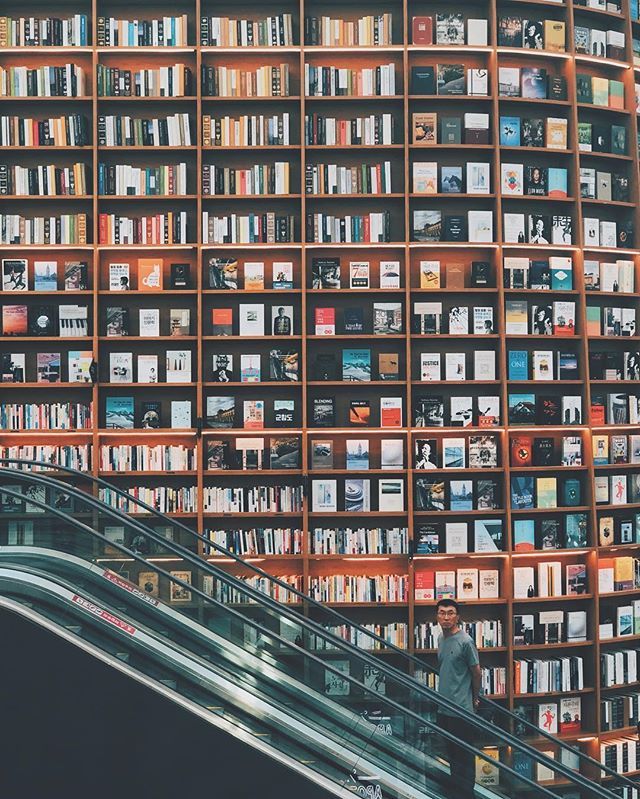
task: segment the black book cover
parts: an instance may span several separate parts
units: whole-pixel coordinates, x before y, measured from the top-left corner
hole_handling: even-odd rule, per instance
[[[435,95],[435,71],[433,66],[424,65],[426,66],[413,66],[411,69],[411,94],[416,95]]]
[[[491,270],[491,266],[489,262],[472,261],[471,278],[471,287],[491,287],[492,281]]]
[[[630,248],[634,246],[634,235],[633,222],[630,218],[626,220],[622,220],[617,223],[617,246],[621,248]]]
[[[450,242],[467,241],[468,237],[467,228],[467,219],[463,216],[445,216],[444,221],[444,240]]]
[[[546,168],[536,165],[526,166],[525,175],[525,194],[532,196],[547,196],[547,172]]]
[[[567,82],[565,76],[549,76],[548,81],[548,98],[555,100],[567,100]]]
[[[334,353],[317,353],[315,357],[313,368],[313,380],[320,381],[336,381],[338,377],[337,363]]]
[[[544,466],[553,465],[554,457],[554,440],[551,438],[542,438],[536,437],[533,442],[532,453],[533,466]]]
[[[171,265],[170,277],[171,283],[171,288],[181,289],[182,288],[188,288],[190,276],[190,263],[175,263]]]
[[[34,305],[29,308],[29,331],[32,336],[51,336],[55,335],[55,311],[53,306],[47,305]]]
[[[335,426],[335,401],[333,397],[328,397],[324,398],[314,398],[312,405],[312,422],[315,427],[331,427]]]
[[[438,64],[437,93],[440,95],[464,95],[466,92],[465,79],[465,68],[463,64]]]
[[[350,307],[344,309],[343,320],[344,325],[343,330],[344,333],[364,333],[363,311],[362,307]]]
[[[543,147],[545,142],[544,133],[544,120],[535,118],[530,120],[526,118],[522,120],[521,133],[521,138],[522,146],[529,147]]]
[[[541,395],[537,397],[536,410],[536,423],[543,425],[552,425],[557,426],[562,424],[561,417],[561,407],[558,397]]]

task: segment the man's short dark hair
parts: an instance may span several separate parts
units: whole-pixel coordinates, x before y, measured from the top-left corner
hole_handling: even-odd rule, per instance
[[[436,611],[441,607],[453,607],[459,614],[460,610],[458,603],[454,599],[448,598],[442,598],[437,602],[436,607]]]

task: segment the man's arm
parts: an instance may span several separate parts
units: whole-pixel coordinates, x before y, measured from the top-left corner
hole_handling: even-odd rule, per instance
[[[477,664],[470,667],[472,679],[472,696],[474,708],[477,708],[479,704],[479,696],[481,684],[481,666]]]

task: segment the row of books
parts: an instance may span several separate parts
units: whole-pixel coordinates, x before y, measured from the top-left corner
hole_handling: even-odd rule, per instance
[[[129,513],[147,513],[137,501],[147,504],[162,513],[185,513],[192,514],[197,511],[197,486],[127,486],[127,492],[128,496],[118,493],[113,489],[106,487],[99,487],[99,500],[119,510]]]
[[[579,173],[581,197],[585,199],[610,200],[617,202],[629,202],[630,198],[629,178],[625,175],[581,167]]]
[[[97,174],[97,187],[99,195],[136,196],[155,196],[184,195],[188,194],[187,185],[187,165],[185,161],[174,164],[155,166],[138,167],[130,164],[113,164],[99,163]],[[0,193],[2,193],[1,174],[0,170]]]
[[[569,563],[542,561],[537,563],[537,568],[530,566],[518,566],[513,568],[513,599],[539,598],[582,595],[588,593],[587,565],[583,563]]]
[[[415,161],[412,165],[412,190],[414,194],[435,195],[439,193],[448,194],[463,193],[481,195],[488,195],[491,191],[490,164],[485,162],[467,162],[464,166],[454,165],[440,165],[436,162],[421,162]]]
[[[551,350],[508,350],[507,354],[508,360],[508,380],[513,381],[523,381],[534,380],[538,381],[573,380],[579,379],[577,355],[575,352],[555,352]]]
[[[277,214],[274,212],[242,214],[235,214],[218,216],[203,210],[202,215],[202,244],[259,243],[286,243],[295,241],[294,233],[296,226],[294,215]]]
[[[72,147],[89,145],[91,138],[91,127],[86,116],[79,114],[71,114],[58,117],[36,118],[12,115],[0,115],[0,146],[11,146],[30,147],[45,146]]]
[[[599,434],[592,437],[592,445],[593,461],[594,465],[640,463],[640,436],[634,434],[628,435],[615,435]]]
[[[291,13],[282,13],[274,16],[267,16],[257,20],[241,18],[233,18],[217,16],[200,16],[200,44],[204,47],[249,47],[290,46],[294,45],[293,20]]]
[[[544,167],[537,165],[525,165],[518,163],[503,163],[501,165],[501,193],[503,197],[515,196],[546,197],[560,199],[568,197],[568,170],[563,167]]]
[[[517,518],[513,520],[513,548],[515,552],[527,552],[562,549],[576,549],[588,546],[588,526],[586,513],[564,513],[560,516],[543,516],[536,519]]]
[[[25,292],[29,290],[29,276],[30,272],[28,259],[18,258],[3,258],[1,263],[2,269],[2,292]],[[33,274],[32,291],[58,291],[58,262],[54,260],[34,260],[32,264]],[[86,262],[65,261],[63,267],[64,291],[71,291],[85,290],[87,286],[87,266]]]
[[[589,104],[596,106],[618,109],[624,109],[624,85],[622,81],[592,75],[577,73],[576,78],[576,99],[578,103]]]
[[[441,477],[431,479],[420,477],[414,483],[414,501],[415,509],[419,511],[464,511],[497,509],[501,507],[500,487],[498,481],[491,479],[445,479]],[[496,522],[492,528],[494,538],[501,537],[501,522]]]
[[[640,602],[637,600],[633,600],[627,605],[618,606],[614,608],[607,607],[601,615],[601,620],[599,626],[599,640],[602,641],[623,637],[636,635],[640,634]]]
[[[156,214],[152,216],[130,217],[117,214],[99,213],[99,244],[142,244],[151,245],[174,244],[186,244],[188,235],[187,211],[170,211],[166,213]]]
[[[146,46],[159,47],[186,47],[188,43],[188,18],[186,13],[179,16],[165,16],[155,19],[126,19],[103,16],[98,16],[96,21],[97,47],[142,47]]]
[[[435,112],[414,112],[411,116],[411,136],[413,145],[424,146],[455,144],[488,144],[490,140],[489,114],[482,112],[468,112],[460,116],[456,115],[442,114]]]
[[[371,499],[371,479],[354,479],[341,480],[342,498],[342,510],[350,512],[367,512],[372,510]],[[338,481],[334,479],[312,479],[311,484],[311,510],[315,513],[333,513],[338,512]],[[378,512],[401,512],[405,511],[404,500],[404,480],[400,478],[378,478],[377,482],[378,494]]]
[[[391,161],[372,164],[364,163],[352,166],[344,166],[336,164],[318,164],[306,163],[305,168],[305,193],[314,195],[323,194],[339,195],[350,194],[390,194],[392,190],[392,184]]]
[[[623,516],[620,512],[616,515],[599,515],[598,520],[598,541],[599,545],[604,547],[608,546],[640,543],[640,513],[636,512],[631,512],[628,516],[625,510]]]
[[[586,330],[587,336],[632,337],[636,335],[636,309],[623,307],[586,305]],[[590,361],[590,366],[598,367],[597,363]],[[637,379],[634,377],[628,378],[624,377],[620,379]],[[601,371],[597,367],[592,371]],[[599,357],[602,358],[602,354],[598,353]]]
[[[344,554],[357,555],[390,554],[406,554],[408,550],[408,529],[404,527],[363,527],[358,528],[346,527],[316,527],[310,532],[309,543],[311,553],[322,555]]]
[[[584,282],[586,291],[599,291],[613,293],[633,293],[635,289],[635,267],[633,261],[620,259],[612,262],[605,262],[592,259],[584,259]]]
[[[461,381],[480,382],[492,381],[496,379],[496,350],[482,350],[474,349],[473,356],[473,370],[468,369],[467,360],[469,353],[441,352],[420,352],[420,369],[419,378],[421,382]],[[444,356],[444,373],[442,369],[442,356]]]
[[[360,603],[374,602],[379,603],[407,602],[408,592],[408,577],[404,575],[393,575],[337,575],[313,576],[309,577],[309,595],[314,599],[321,602]]]
[[[98,64],[96,74],[97,96],[102,97],[185,97],[191,95],[192,85],[192,77],[191,70],[183,62],[171,65],[134,71]]]
[[[87,14],[75,14],[66,18],[54,17],[22,17],[4,16],[0,17],[0,47],[46,47],[50,46],[63,47],[70,47],[74,46],[85,47],[89,44],[90,21]]]
[[[62,381],[62,361],[60,352],[13,353],[9,352],[0,353],[0,378],[3,383],[23,383],[28,382],[57,383],[61,382],[90,384],[94,382],[96,374],[92,351],[69,350],[67,354],[67,361],[66,380]]]
[[[247,529],[210,529],[206,532],[206,536],[211,542],[236,554],[245,556],[258,555],[300,555],[303,550],[303,532],[300,528],[280,527],[256,527]],[[207,554],[213,555],[220,554],[212,545],[208,550]]]
[[[191,125],[189,113],[176,113],[165,117],[145,118],[135,118],[128,115],[99,115],[97,131],[99,146],[178,146],[192,146]],[[87,140],[78,142],[82,144],[88,144],[90,139],[87,135]],[[74,142],[61,141],[62,144]],[[208,146],[205,140],[203,146]]]
[[[126,337],[133,334],[128,307],[110,307],[106,308],[106,337]],[[164,326],[160,326],[160,308],[143,308],[138,311],[138,335],[142,337],[159,337]],[[169,310],[167,335],[174,337],[189,336],[191,327],[191,309],[187,308]]]
[[[74,64],[68,63],[60,66],[42,66],[31,68],[24,66],[18,66],[0,67],[0,97],[80,97],[85,96],[86,80],[84,69]]]
[[[494,569],[458,569],[443,571],[416,571],[414,577],[414,594],[416,602],[437,600],[444,598],[473,600],[474,599],[493,599],[499,597],[499,571]]]
[[[433,302],[413,301],[413,330],[416,334],[425,335],[467,335],[471,333],[475,335],[490,335],[495,333],[494,324],[494,306],[480,306],[452,305],[444,311],[442,302]],[[469,323],[472,318],[473,324],[471,329]]]
[[[620,393],[609,393],[605,395],[593,395],[591,401],[591,424],[594,426],[606,424],[610,425],[637,424],[640,417],[640,395]]]
[[[220,602],[227,604],[255,602],[246,592],[225,581],[217,579],[212,575],[204,575],[202,589],[204,593]],[[280,602],[289,603],[300,601],[298,597],[289,590],[273,582],[269,578],[257,576],[253,577],[239,576],[238,578],[248,587],[261,592]],[[300,592],[303,590],[303,576],[298,574],[279,575],[280,580],[287,583]]]
[[[345,67],[313,65],[305,62],[304,67],[304,88],[306,97],[347,96],[392,96],[396,94],[395,70],[395,64],[391,63],[368,68],[350,69]]]
[[[510,425],[577,425],[582,423],[582,397],[575,395],[552,396],[532,393],[508,393],[508,419]]]
[[[88,166],[83,163],[77,162],[67,167],[57,167],[53,164],[24,167],[17,165],[0,164],[0,195],[33,196],[84,196],[88,194]]]
[[[533,644],[555,644],[564,642],[571,643],[587,640],[587,610],[582,610],[567,611],[555,610],[545,610],[530,614],[514,614],[513,619],[513,646],[525,646]]]
[[[59,403],[46,402],[48,403],[0,403],[0,428],[11,431],[24,430],[58,430],[91,429],[93,425],[92,403],[57,402]]]
[[[412,213],[412,240],[420,242],[435,242],[439,241],[488,243],[494,241],[493,216],[493,210],[469,210],[464,214],[444,215],[440,209],[429,210],[414,209]]]
[[[156,445],[138,445],[117,444],[113,445],[102,445],[100,449],[100,470],[116,472],[141,471],[169,471],[174,472],[195,470],[197,460],[197,449],[180,444]]]
[[[501,519],[475,519],[472,524],[464,521],[446,522],[431,521],[421,524],[417,527],[414,541],[415,555],[448,554],[454,553],[463,554],[471,552],[476,553],[486,553],[503,551],[505,547],[503,539],[503,524]],[[433,497],[440,489],[439,485],[435,484],[435,490],[430,491]],[[494,490],[495,484],[488,489]]]
[[[273,470],[294,469],[300,469],[300,439],[294,436],[288,437],[269,438],[268,450],[265,450],[265,439],[260,437],[242,438],[237,438],[233,443],[229,440],[207,440],[207,456],[206,465],[208,470],[264,470],[268,468]],[[282,425],[285,420],[276,418],[276,424]],[[251,421],[256,421],[252,416]]]
[[[264,114],[216,117],[205,114],[202,118],[202,143],[204,147],[222,147],[269,146],[278,145],[287,146],[292,143],[290,133],[290,119],[291,115],[287,112],[270,115]]]
[[[288,161],[276,161],[272,164],[256,164],[246,168],[238,168],[218,166],[211,164],[203,164],[201,176],[202,184],[202,194],[206,196],[213,195],[285,195],[291,193],[290,178],[290,165]]]
[[[401,622],[393,622],[384,624],[377,624],[365,623],[358,626],[384,639],[395,646],[402,649],[408,648],[409,633],[408,624]],[[361,648],[379,651],[387,649],[384,645],[361,630],[351,625],[333,625],[325,626],[326,630]],[[385,678],[375,667],[364,664],[364,683],[368,685],[367,678],[371,674],[374,679],[378,677],[381,682],[376,681],[371,687],[379,692],[384,693],[386,689]],[[324,650],[334,648],[330,639],[310,634],[312,648],[316,650]]]
[[[4,336],[44,336],[48,337],[57,335],[61,338],[70,338],[85,337],[89,335],[88,324],[88,306],[60,304],[57,308],[51,305],[4,305],[2,307],[2,332]]]
[[[23,245],[38,244],[42,245],[55,244],[74,244],[83,245],[87,244],[87,216],[84,212],[75,214],[63,214],[43,217],[39,216],[28,218],[20,214],[0,214],[0,244],[16,245]]]
[[[461,627],[474,641],[478,649],[504,647],[504,635],[503,624],[501,620],[479,620],[470,622],[463,622]],[[414,633],[414,648],[419,649],[436,649],[442,631],[439,624],[430,622],[415,624]]]
[[[339,118],[313,113],[305,114],[304,133],[304,141],[306,146],[315,145],[334,146],[355,145],[363,145],[370,146],[396,144],[396,127],[394,119],[390,113],[374,114],[363,117]]]
[[[640,766],[640,744],[637,739],[630,737],[621,737],[600,742],[600,757],[601,763],[620,774],[636,772]]]
[[[536,705],[518,705],[514,710],[519,717],[537,725],[540,729],[552,735],[579,733],[582,729],[582,710],[580,697],[566,697],[554,702],[547,702]],[[523,722],[516,722],[515,726],[523,725]]]
[[[620,695],[601,700],[600,705],[601,730],[603,732],[630,727],[635,727],[640,719],[640,693]]]
[[[393,13],[386,12],[381,14],[363,16],[352,21],[341,18],[333,18],[329,16],[305,16],[304,23],[304,37],[306,45],[315,46],[343,47],[362,46],[387,46],[393,44]]]
[[[577,656],[548,659],[514,659],[514,690],[516,694],[542,694],[554,692],[564,692],[579,691],[584,689],[584,658]]]
[[[166,425],[161,402],[153,401],[142,401],[138,403],[139,412],[136,416],[136,402],[133,396],[107,396],[105,400],[105,428],[110,430],[117,429],[133,429],[137,426],[142,429],[159,429]],[[169,411],[170,428],[175,429],[192,429],[192,403],[190,399],[184,400],[171,400],[164,409]]]
[[[458,468],[464,469],[493,468],[498,467],[498,442],[496,436],[490,435],[482,435],[463,438],[422,439],[418,438],[414,440],[415,454],[415,470],[423,470]]]
[[[600,504],[623,505],[640,503],[640,474],[630,473],[626,474],[599,474],[594,477],[594,493],[596,504]]]
[[[403,412],[403,397],[380,397],[379,402],[379,412],[376,420],[379,427],[397,428],[402,426]],[[349,399],[349,407],[340,412],[339,421],[344,419],[344,423],[337,426],[353,426],[366,427],[371,425],[372,421],[371,411],[372,407],[371,400]],[[312,398],[311,407],[311,414],[313,426],[320,427],[336,427],[336,408],[335,397],[320,396]]]
[[[510,462],[512,468],[538,466],[561,466],[566,467],[581,466],[583,462],[582,439],[577,436],[562,436],[561,441],[557,443],[553,438],[543,437],[537,437],[519,434],[511,437],[509,442]]]
[[[278,485],[227,488],[216,486],[206,486],[203,490],[203,505],[206,513],[253,513],[258,512],[267,513],[278,512],[300,513],[302,511],[303,491],[301,486],[284,486]]]
[[[514,116],[501,116],[499,120],[499,144],[504,147],[531,147],[566,150],[568,146],[568,120],[561,117],[533,118]]]
[[[600,594],[609,594],[621,591],[628,591],[640,586],[640,560],[629,556],[620,556],[612,558],[600,558],[598,562],[598,586]]]
[[[92,448],[90,444],[61,445],[23,445],[4,446],[0,448],[0,458],[43,462],[87,472],[91,471],[92,457]]]
[[[506,335],[520,336],[524,335],[557,336],[567,337],[576,335],[576,301],[557,300],[550,303],[530,305],[527,300],[505,300],[505,331]]]
[[[201,65],[201,88],[204,96],[221,97],[290,97],[290,67],[287,62],[272,66],[268,65],[258,67],[253,71],[223,66],[216,67]]]
[[[543,476],[537,477],[526,475],[511,476],[511,509],[521,510],[535,508],[540,508],[550,509],[560,507],[577,507],[583,504],[583,488],[579,478],[563,478],[559,485],[557,476]]]
[[[414,412],[414,427],[470,427],[475,425],[479,427],[494,427],[500,425],[500,396],[484,395],[473,397],[468,396],[462,397],[452,396],[445,402],[445,398],[439,395],[418,396],[415,401]],[[445,413],[445,404],[449,407]]]
[[[345,439],[344,444],[345,450],[344,457],[334,458],[334,440],[311,440],[311,469],[329,472],[335,468],[345,468],[346,470],[365,471],[371,468],[377,468],[395,471],[403,468],[403,443],[401,439],[379,439],[379,455],[372,459],[371,443],[370,439]],[[375,467],[370,464],[374,459]],[[337,460],[340,465],[336,464]]]
[[[614,652],[609,652],[601,653],[600,660],[600,669],[601,687],[606,688],[625,685],[629,683],[635,683],[638,679],[638,657],[640,650],[636,649],[627,649]]]
[[[566,78],[561,75],[549,74],[546,68],[526,66],[527,67],[498,66],[498,94],[500,98],[520,97],[532,100],[567,100],[567,85]]]
[[[498,20],[498,46],[539,50],[546,50],[554,52],[566,52],[566,26],[564,21],[555,19],[532,19],[515,16],[500,16]]]
[[[485,68],[467,67],[463,64],[446,63],[433,65],[417,65],[411,67],[410,80],[410,94],[415,97],[421,96],[425,97],[459,95],[487,97],[489,93],[489,74]]]

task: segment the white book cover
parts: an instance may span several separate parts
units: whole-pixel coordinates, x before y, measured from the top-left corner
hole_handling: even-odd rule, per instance
[[[494,333],[493,320],[493,307],[489,306],[475,306],[473,309],[473,333],[477,335],[489,335]]]
[[[74,382],[91,383],[90,369],[93,359],[93,355],[92,351],[69,351],[68,356],[68,360],[69,382]]]
[[[448,381],[466,381],[466,358],[465,353],[455,353],[447,352],[445,355],[445,379]]]
[[[454,306],[449,311],[449,335],[465,335],[469,333],[469,308],[466,306]]]
[[[468,530],[466,522],[446,522],[445,529],[446,553],[468,553]]]
[[[252,336],[263,337],[265,334],[264,317],[264,304],[255,304],[239,303],[239,335],[244,336]]]
[[[337,479],[314,479],[312,482],[312,508],[313,512],[337,512]]]
[[[402,469],[404,462],[404,447],[402,439],[381,439],[381,469]]]
[[[525,215],[522,213],[503,213],[503,234],[505,243],[525,243]]]
[[[523,196],[523,164],[501,163],[501,189],[503,196]]]
[[[137,355],[137,382],[142,383],[158,383],[158,355]]]
[[[109,291],[126,291],[130,289],[130,265],[127,263],[111,263],[109,266]]]
[[[171,429],[190,429],[192,426],[191,411],[191,401],[187,400],[171,400]]]
[[[133,383],[133,354],[130,352],[112,352],[110,355],[110,383]]]
[[[28,263],[27,259],[6,258],[8,259],[2,259],[2,290],[6,292],[24,292],[28,291]]]
[[[466,468],[466,439],[461,437],[454,438],[443,438],[442,442],[443,460],[443,468]]]
[[[350,289],[370,289],[370,265],[368,261],[351,261],[349,265],[349,271]]]
[[[191,382],[191,352],[188,350],[167,350],[166,355],[166,383],[187,383]]]
[[[473,600],[479,598],[479,580],[478,569],[457,569],[457,600]]]
[[[378,511],[396,511],[400,512],[404,511],[404,481],[400,478],[381,478],[378,482]]]
[[[466,175],[467,193],[471,194],[484,195],[489,194],[491,189],[490,172],[490,164],[482,162],[467,162],[466,169]]]
[[[380,288],[387,288],[389,289],[400,288],[400,261],[380,261]]]
[[[264,262],[245,262],[244,267],[244,290],[264,290]]]
[[[493,242],[493,212],[490,210],[470,210],[467,212],[468,218],[468,238],[469,242],[478,242],[489,243]]]
[[[492,598],[499,598],[499,574],[498,570],[492,569],[487,570],[479,570],[479,597],[487,599]]]
[[[491,350],[488,351],[474,350],[474,368],[473,379],[476,381],[492,381],[496,379],[496,366],[495,351]]]
[[[158,308],[151,308],[147,309],[139,309],[139,335],[143,337],[158,337],[160,334],[160,312]]]
[[[524,567],[513,567],[513,599],[521,599],[535,596],[535,583],[534,568],[530,566]]]
[[[547,381],[554,381],[554,371],[553,367],[554,359],[554,355],[553,351],[539,351],[537,350],[533,352],[533,376],[534,380]]]
[[[421,353],[421,381],[425,382],[440,381],[441,379],[441,353]]]

